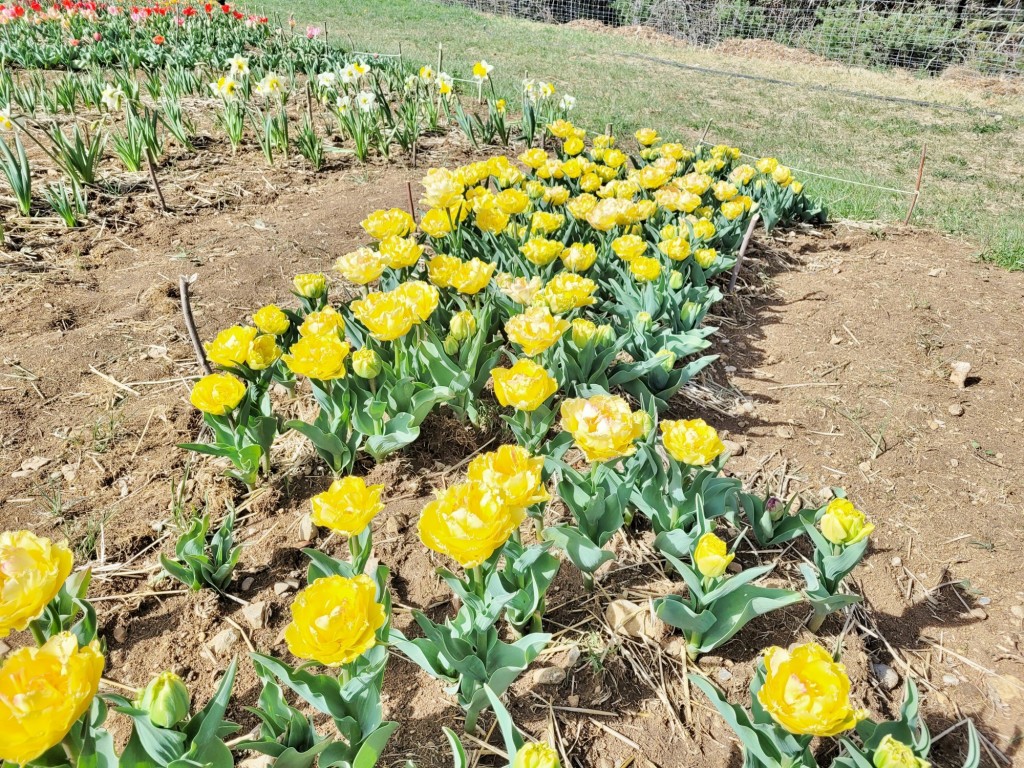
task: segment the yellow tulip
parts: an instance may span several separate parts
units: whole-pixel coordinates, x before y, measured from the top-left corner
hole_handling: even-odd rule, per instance
[[[449,487],[423,509],[418,524],[420,539],[429,549],[451,557],[467,569],[480,565],[502,546],[526,516],[523,509],[506,506],[497,494],[479,483],[471,481]]]
[[[584,148],[584,143],[579,137],[572,136],[564,141],[562,148],[565,154],[570,157],[574,157],[582,152]]]
[[[742,185],[746,185],[753,179],[756,174],[756,169],[752,166],[748,164],[744,164],[736,167],[729,173],[729,179],[734,183]]]
[[[566,208],[575,219],[585,219],[586,215],[595,207],[598,201],[596,197],[588,193],[584,193],[570,199],[566,204]]]
[[[561,253],[563,249],[563,244],[559,241],[546,239],[542,237],[532,237],[526,242],[519,249],[530,262],[538,266],[546,266],[554,261]]]
[[[467,480],[476,482],[496,493],[503,503],[511,507],[525,508],[547,501],[550,497],[543,484],[542,471],[544,463],[543,457],[532,456],[527,450],[517,445],[502,445],[495,451],[476,456],[470,463],[467,469]]]
[[[698,570],[703,577],[710,579],[718,578],[724,574],[728,566],[734,558],[734,554],[728,554],[726,543],[713,533],[709,532],[702,535],[695,548],[693,558]]]
[[[563,119],[559,119],[547,125],[548,132],[553,136],[560,139],[566,139],[575,134],[575,126],[570,122]]]
[[[311,500],[312,511],[311,518],[312,522],[347,536],[354,537],[362,533],[376,515],[385,509],[380,499],[384,485],[367,486],[361,477],[347,476],[333,481],[327,491],[316,495]]]
[[[772,173],[772,177],[775,182],[781,186],[787,186],[792,182],[793,178],[790,168],[778,164]]]
[[[296,657],[313,660],[330,667],[350,664],[377,644],[376,632],[386,623],[385,608],[377,602],[375,584],[368,576],[361,574],[351,579],[336,575],[318,579],[297,594],[290,607],[292,622],[285,628],[284,636],[289,649]]]
[[[550,186],[544,188],[543,201],[548,204],[555,206],[560,206],[565,204],[569,197],[569,191],[567,187],[561,186]],[[558,226],[564,223],[564,217],[561,217],[561,221]]]
[[[583,277],[572,272],[559,272],[548,283],[538,296],[538,300],[543,300],[554,314],[562,314],[581,307],[593,305],[596,301],[594,294],[597,289],[597,283],[589,278]]]
[[[504,231],[509,224],[510,216],[500,207],[495,198],[491,197],[476,207],[474,220],[477,226],[481,231],[497,235]]]
[[[427,267],[429,280],[435,285],[440,288],[451,288],[452,284],[451,279],[453,274],[462,266],[462,261],[456,257],[444,254],[439,254],[428,260]]]
[[[631,455],[636,451],[635,441],[646,433],[650,419],[645,412],[632,412],[624,398],[612,395],[597,395],[588,399],[576,398],[566,399],[561,406],[561,427],[571,433],[577,445],[583,452],[588,462],[605,462]]]
[[[543,289],[543,283],[538,275],[528,279],[524,277],[513,278],[509,273],[500,273],[496,279],[497,286],[507,297],[516,303],[524,306],[532,304],[536,296]]]
[[[565,268],[573,272],[585,272],[594,264],[597,258],[597,253],[594,244],[590,243],[585,244],[581,243],[575,243],[563,250],[560,257]]]
[[[656,130],[649,128],[642,128],[637,130],[634,135],[640,145],[645,146],[645,147],[653,145],[659,138]]]
[[[885,734],[875,751],[872,758],[873,768],[930,768],[931,764],[928,760],[918,757],[910,746],[897,740],[890,734]]]
[[[717,250],[713,248],[702,248],[696,250],[694,253],[694,259],[702,269],[708,269],[714,264],[717,259]]]
[[[719,437],[716,430],[700,418],[690,420],[664,420],[660,422],[663,443],[666,450],[675,461],[692,466],[705,466],[710,464],[725,451],[725,446]]]
[[[716,200],[723,202],[730,200],[736,197],[739,193],[736,186],[724,180],[720,180],[713,184],[713,193]]]
[[[474,257],[470,261],[460,262],[458,268],[453,271],[449,278],[450,285],[460,293],[467,295],[474,295],[484,289],[488,284],[497,266],[496,262],[488,263]]]
[[[435,208],[428,211],[421,220],[420,225],[421,229],[431,237],[438,239],[443,237],[452,231],[454,219],[449,216],[448,209]]]
[[[63,740],[74,724],[88,709],[97,692],[104,664],[97,640],[80,648],[74,635],[68,631],[52,636],[41,648],[23,647],[10,653],[0,668],[0,759],[15,764],[24,764],[35,759]]]
[[[631,273],[638,282],[649,282],[655,280],[661,275],[662,267],[658,259],[644,256],[637,256],[629,262],[629,268]]]
[[[274,336],[263,334],[256,337],[250,346],[246,361],[246,365],[253,370],[264,370],[274,364],[283,353]]]
[[[293,279],[293,286],[296,293],[301,296],[307,298],[317,298],[323,296],[327,291],[327,279],[325,275],[321,273],[297,274]]]
[[[547,162],[548,158],[547,152],[539,148],[530,148],[519,155],[518,158],[523,164],[532,169],[538,169]]]
[[[674,261],[682,261],[689,257],[691,252],[691,247],[689,241],[683,237],[679,237],[667,240],[662,240],[658,245],[658,249],[667,256]]]
[[[23,630],[42,613],[48,603],[56,596],[72,570],[73,558],[67,546],[36,535],[28,530],[0,532],[0,638],[6,637],[10,632]]]
[[[510,318],[505,325],[505,330],[509,339],[520,346],[526,356],[533,357],[543,352],[555,344],[570,325],[567,320],[553,316],[546,306],[534,306],[521,313]]]
[[[417,318],[407,302],[393,292],[384,293],[376,292],[370,294],[363,299],[352,302],[350,306],[354,315],[370,332],[373,337],[379,341],[392,341],[407,334],[417,322]]]
[[[422,181],[425,192],[421,202],[429,208],[446,208],[453,204],[464,193],[465,187],[464,183],[458,179],[456,175],[446,169],[432,167]]]
[[[261,333],[268,334],[276,336],[284,333],[290,328],[290,322],[289,318],[280,308],[272,304],[263,307],[253,315],[253,322]]]
[[[546,743],[528,743],[518,750],[510,768],[561,768],[557,752]]]
[[[825,737],[835,736],[852,728],[867,715],[865,711],[854,709],[850,701],[850,682],[843,665],[834,661],[828,652],[815,642],[787,649],[772,647],[766,650],[764,656],[766,671],[765,682],[758,693],[759,702],[776,722],[792,734]]]
[[[734,220],[743,214],[746,209],[742,201],[741,202],[738,198],[733,200],[723,203],[720,209],[723,216],[730,221]]]
[[[636,210],[634,204],[627,200],[612,198],[602,199],[587,215],[586,219],[591,226],[600,231],[605,232],[615,227],[635,223]]]
[[[615,149],[611,149],[604,154],[603,163],[610,168],[617,169],[624,165],[628,159],[627,155],[619,150]]]
[[[766,157],[758,160],[756,164],[757,170],[764,174],[772,174],[778,166],[779,164],[777,159],[770,157]]]
[[[404,237],[415,231],[415,222],[409,213],[401,209],[393,208],[388,210],[379,210],[372,213],[360,223],[363,228],[371,237],[380,240],[393,236]]]
[[[437,307],[440,295],[436,287],[426,282],[415,280],[403,283],[394,289],[391,293],[404,303],[417,319],[417,322],[426,321]]]
[[[874,525],[866,521],[864,513],[857,509],[848,499],[836,498],[829,503],[819,524],[822,534],[833,544],[844,546],[848,546],[864,540],[874,529]]]
[[[640,237],[634,234],[627,234],[614,239],[611,244],[612,249],[619,257],[628,262],[636,258],[645,254],[647,250],[647,243]]]
[[[672,177],[672,173],[667,169],[649,165],[637,171],[635,176],[636,182],[640,187],[646,190],[655,190],[665,185]]]
[[[332,307],[328,306],[321,310],[308,314],[299,328],[299,336],[335,336],[343,339],[345,328],[344,317]]]
[[[672,212],[691,212],[701,205],[701,199],[700,195],[669,185],[657,190],[654,194],[654,200],[660,207]]]
[[[694,237],[704,240],[709,240],[715,235],[716,231],[714,224],[710,221],[706,219],[698,219],[692,223]]]
[[[556,232],[563,226],[565,219],[564,215],[541,211],[535,211],[532,215],[530,223],[531,229],[531,233],[540,233],[544,235],[550,234]]]
[[[495,197],[495,203],[500,210],[509,215],[515,215],[520,214],[526,211],[530,204],[530,197],[523,192],[517,189],[506,189],[499,193]]]
[[[335,336],[305,336],[298,340],[283,357],[285,364],[293,373],[317,380],[326,381],[343,378],[346,374],[344,361],[350,350],[350,345]]]
[[[380,253],[386,262],[387,266],[393,269],[401,269],[410,267],[416,264],[423,252],[423,247],[412,237],[389,236],[380,242]]]
[[[246,392],[246,385],[237,378],[229,374],[221,373],[216,373],[205,376],[197,381],[192,390],[190,397],[191,404],[202,412],[217,416],[222,416],[232,412],[238,405],[244,397]]]
[[[365,285],[378,279],[387,265],[385,258],[378,252],[366,247],[362,247],[337,258],[333,269],[338,272],[347,280],[358,285]]]
[[[491,371],[494,384],[495,395],[501,405],[526,412],[533,412],[558,390],[558,383],[545,368],[531,360],[525,358],[518,361],[510,368],[496,368]]]
[[[207,356],[212,363],[224,368],[233,368],[245,363],[248,355],[250,345],[258,333],[258,329],[254,327],[242,326],[233,326],[219,332],[212,343],[204,345]]]

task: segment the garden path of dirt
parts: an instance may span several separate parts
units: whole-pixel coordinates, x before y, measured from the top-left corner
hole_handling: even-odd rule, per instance
[[[713,338],[720,357],[692,399],[679,399],[675,411],[716,424],[744,449],[728,470],[780,495],[799,493],[816,507],[822,487],[841,485],[878,526],[870,556],[855,575],[868,606],[847,628],[845,655],[857,699],[878,715],[891,715],[909,664],[921,682],[928,719],[935,735],[970,715],[995,749],[1015,761],[1024,709],[1023,588],[1019,582],[1022,530],[1024,277],[971,261],[963,243],[926,232],[849,228],[841,224],[828,231],[787,235],[757,243],[744,277],[751,290],[721,305],[723,332]],[[173,549],[172,487],[186,476],[186,456],[174,444],[194,439],[201,424],[186,398],[196,367],[178,311],[177,275],[197,273],[192,298],[204,339],[270,301],[287,303],[293,273],[328,269],[336,256],[365,241],[357,222],[376,207],[405,206],[407,180],[416,181],[423,171],[397,167],[352,168],[341,161],[318,177],[292,168],[263,171],[252,153],[209,167],[202,184],[225,191],[217,200],[198,188],[187,166],[165,190],[180,213],[163,217],[143,191],[103,227],[67,235],[32,231],[4,258],[0,342],[0,526],[69,537],[94,566],[94,593],[109,651],[106,677],[133,688],[164,667],[178,670],[203,702],[229,657],[253,647],[282,656],[293,583],[304,584],[300,518],[327,478],[298,441],[282,441],[275,486],[241,502],[239,534],[246,546],[232,592],[245,601],[269,605],[269,620],[254,629],[240,604],[181,592],[158,577],[156,554]],[[656,642],[618,638],[604,626],[602,606],[612,596],[643,597],[669,588],[645,560],[650,534],[616,542],[620,560],[589,597],[566,567],[549,598],[553,648],[535,666],[556,666],[583,652],[561,685],[542,685],[529,670],[513,689],[515,720],[538,737],[554,726],[574,765],[607,768],[637,756],[634,765],[740,766],[738,750],[726,727],[698,694],[687,706],[680,661]],[[415,540],[414,518],[433,488],[457,480],[458,466],[485,441],[450,421],[435,417],[408,455],[371,470],[391,501],[375,532],[378,558],[392,569],[398,627],[409,626],[408,607],[428,608],[437,619],[451,606],[432,569],[441,563]],[[400,721],[386,764],[451,765],[440,725],[457,726],[458,710],[437,684],[396,657],[388,672],[384,714]],[[757,622],[700,667],[739,702],[760,648],[808,638],[799,609],[782,620]],[[184,508],[241,498],[208,461],[192,459],[179,498]],[[255,702],[259,683],[247,661],[241,670],[232,714],[248,728],[255,723],[240,707]],[[964,744],[961,728],[937,744],[936,765],[953,765]],[[462,150],[439,141],[421,163],[460,162]],[[964,390],[948,380],[953,360],[972,365]],[[321,535],[315,546],[338,555],[345,545]],[[844,623],[836,618],[825,624],[825,642],[834,642]]]

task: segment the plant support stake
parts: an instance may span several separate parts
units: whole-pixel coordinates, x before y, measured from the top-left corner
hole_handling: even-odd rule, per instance
[[[407,181],[407,192],[408,198],[409,212],[416,224],[417,220],[411,181]]]
[[[161,210],[166,213],[169,209],[168,208],[157,178],[155,164],[148,146],[145,151],[146,159],[148,168],[152,183],[160,204]]]
[[[189,293],[189,286],[194,278],[179,275],[179,293],[182,313],[196,357],[197,361],[207,375],[212,374],[213,371],[207,359],[196,328],[190,304]]]
[[[912,197],[907,215],[904,222],[905,225],[909,223],[917,202],[920,196],[920,191],[922,184],[924,167],[926,158],[926,144],[922,144],[921,154],[914,193]]]
[[[735,265],[733,269],[727,290],[728,294],[734,291],[739,272],[747,249],[751,240],[756,225],[760,218],[759,213],[755,213],[750,222],[742,241]]]

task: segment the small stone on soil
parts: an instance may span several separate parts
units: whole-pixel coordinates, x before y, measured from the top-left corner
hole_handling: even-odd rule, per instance
[[[957,417],[963,415],[965,411],[964,407],[959,404],[953,404],[948,407],[948,411],[950,415]]]
[[[961,389],[966,389],[966,380],[971,370],[971,363],[962,361],[954,361],[951,366],[951,373],[949,379],[952,383],[957,385]]]
[[[237,642],[239,638],[237,631],[232,628],[226,628],[213,637],[210,643],[210,648],[217,656],[222,656],[228,653]]]
[[[566,678],[566,671],[559,667],[547,667],[535,669],[533,676],[534,683],[538,685],[560,685]]]
[[[254,629],[260,629],[264,627],[270,615],[270,606],[265,602],[255,602],[243,607],[241,612],[247,623]]]
[[[879,682],[885,690],[894,690],[899,684],[899,677],[893,668],[885,664],[872,664],[872,671]]]
[[[241,583],[240,588],[242,592],[249,591],[254,583],[254,577],[246,577]]]
[[[725,451],[730,457],[737,457],[743,455],[745,448],[743,444],[730,440],[722,440],[725,447]]]

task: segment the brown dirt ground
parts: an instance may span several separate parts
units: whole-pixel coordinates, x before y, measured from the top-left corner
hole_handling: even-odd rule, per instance
[[[178,309],[177,276],[196,273],[192,304],[204,339],[270,301],[289,302],[289,277],[299,271],[327,270],[336,256],[364,242],[358,222],[375,207],[405,205],[407,184],[423,174],[403,165],[357,167],[340,158],[317,176],[293,165],[267,170],[254,152],[234,158],[211,150],[167,164],[165,190],[176,213],[161,215],[144,186],[107,216],[105,224],[69,234],[54,227],[8,233],[18,249],[3,253],[0,406],[0,526],[70,537],[95,569],[93,592],[109,651],[107,679],[135,688],[164,667],[178,670],[204,702],[231,652],[244,656],[248,645],[283,656],[290,595],[277,595],[273,585],[305,573],[298,525],[311,497],[329,482],[302,443],[285,439],[275,458],[279,472],[272,487],[244,498],[209,460],[186,457],[174,444],[194,439],[201,424],[186,399],[196,369]],[[845,655],[858,700],[878,715],[891,714],[899,692],[883,688],[870,664],[890,664],[902,681],[909,667],[921,681],[929,723],[936,735],[966,716],[974,717],[993,748],[1014,759],[1024,707],[1022,633],[1020,469],[1024,463],[1021,398],[1024,277],[970,261],[965,244],[926,232],[839,227],[827,231],[786,235],[757,243],[744,274],[745,290],[721,305],[723,333],[714,338],[721,358],[676,410],[717,424],[745,449],[728,467],[758,487],[816,502],[822,486],[842,485],[879,525],[872,552],[856,575],[870,611],[857,613],[846,634]],[[603,621],[603,605],[614,595],[642,601],[671,587],[650,563],[650,533],[615,540],[619,559],[589,597],[567,567],[552,590],[548,623],[557,638],[536,666],[559,665],[579,655],[564,684],[539,685],[528,671],[514,687],[511,707],[518,723],[539,738],[553,728],[575,766],[610,766],[740,766],[739,752],[725,725],[700,697],[687,698],[682,665],[669,644],[617,637]],[[397,626],[409,626],[408,608],[428,608],[437,619],[450,609],[446,588],[432,573],[440,561],[417,542],[413,522],[430,491],[456,479],[463,460],[487,440],[437,417],[409,453],[370,472],[388,487],[389,506],[376,525],[377,556],[392,569]],[[233,591],[241,600],[271,605],[268,626],[251,630],[235,602],[179,592],[159,571],[155,554],[172,550],[171,495],[188,474],[177,495],[186,507],[238,502],[243,555]],[[386,680],[385,713],[402,722],[388,752],[387,764],[450,765],[440,725],[458,726],[459,709],[435,682],[395,656]],[[808,638],[799,608],[781,620],[759,621],[699,666],[740,701],[760,648]],[[255,723],[242,709],[259,695],[255,674],[243,661],[232,714],[248,728]],[[457,141],[438,139],[421,150],[420,165],[462,162],[466,151]],[[936,765],[953,764],[964,743],[960,729],[936,745]],[[220,658],[208,646],[233,621],[246,637]],[[973,364],[966,390],[947,380],[954,359]],[[315,546],[340,556],[344,543],[321,535]],[[825,626],[825,642],[834,642],[844,623],[834,618]]]

